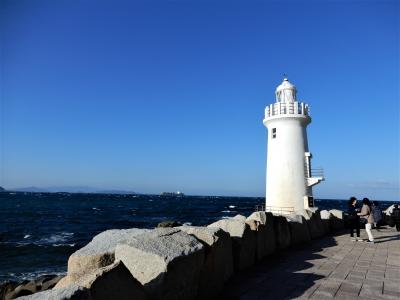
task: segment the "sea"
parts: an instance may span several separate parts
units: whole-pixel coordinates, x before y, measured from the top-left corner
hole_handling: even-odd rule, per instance
[[[171,220],[190,225],[206,225],[222,218],[226,218],[241,214],[247,216],[254,212],[256,205],[264,204],[264,198],[239,197],[199,196],[177,196],[100,194],[3,192],[0,196],[1,209],[0,214],[0,283],[9,280],[15,281],[30,280],[45,274],[66,274],[68,257],[74,252],[85,245],[97,234],[108,229],[143,228],[153,228],[163,221]],[[321,209],[337,209],[346,210],[347,204],[346,200],[317,199],[314,204]],[[394,203],[389,201],[381,201],[380,206],[384,209]]]

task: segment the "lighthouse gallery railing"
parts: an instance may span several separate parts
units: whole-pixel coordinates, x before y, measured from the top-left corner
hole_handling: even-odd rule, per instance
[[[265,116],[266,118],[278,115],[292,114],[297,115],[303,115],[308,116],[310,112],[309,106],[303,102],[300,102],[302,103],[295,101],[297,102],[287,102],[289,103],[281,102],[275,103],[270,105],[266,107],[265,112]]]

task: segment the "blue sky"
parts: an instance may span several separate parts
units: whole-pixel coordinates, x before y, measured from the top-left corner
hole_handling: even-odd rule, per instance
[[[262,123],[264,107],[274,101],[274,91],[285,72],[298,88],[299,99],[310,104],[313,121],[308,129],[310,149],[314,156],[313,165],[325,168],[326,181],[314,188],[315,197],[324,198],[347,198],[352,195],[376,199],[399,200],[399,180],[400,166],[399,75],[400,7],[398,1],[200,1],[4,1],[0,3],[1,55],[1,146],[0,185],[9,188],[27,186],[89,186],[101,189],[127,189],[145,193],[180,190],[188,194],[252,196],[263,196],[265,188],[266,131]]]

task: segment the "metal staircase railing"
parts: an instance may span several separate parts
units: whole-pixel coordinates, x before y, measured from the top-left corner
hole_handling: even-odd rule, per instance
[[[294,207],[282,207],[270,206],[260,205],[256,205],[255,207],[255,211],[265,211],[270,212],[277,215],[285,215],[294,213]]]
[[[314,168],[316,169],[311,169],[311,177],[324,177],[324,172],[323,168]]]

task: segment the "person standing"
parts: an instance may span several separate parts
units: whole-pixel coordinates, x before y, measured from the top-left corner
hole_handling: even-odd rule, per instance
[[[361,211],[360,210],[357,205],[357,201],[356,197],[351,197],[348,202],[348,218],[350,231],[350,235],[351,241],[362,241],[362,239],[360,239],[360,217],[356,214]],[[354,237],[354,231],[356,231],[356,234],[357,238]]]
[[[378,231],[379,227],[379,223],[382,219],[382,212],[379,206],[379,205],[378,201],[373,201],[372,204],[372,212],[374,220],[374,228]]]
[[[357,214],[362,217],[366,220],[365,229],[367,233],[368,237],[368,241],[366,242],[374,243],[374,238],[371,231],[372,227],[373,223],[374,225],[374,220],[371,207],[371,203],[368,198],[364,198],[362,202],[363,204],[361,211],[361,212]]]
[[[395,204],[391,214],[392,223],[393,222],[395,226],[397,231],[400,231],[400,207],[399,209],[398,204]]]

